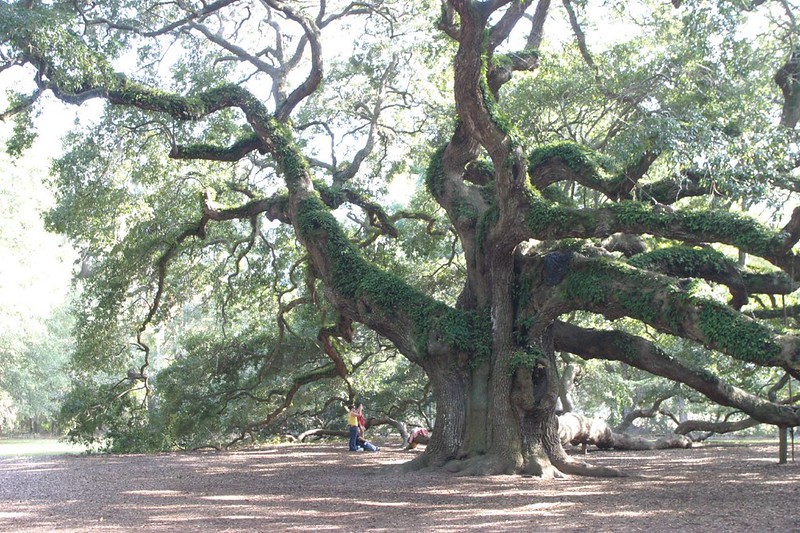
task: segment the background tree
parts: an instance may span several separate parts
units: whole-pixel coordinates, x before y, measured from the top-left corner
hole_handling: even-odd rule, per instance
[[[41,161],[14,161],[1,157],[5,177],[0,185],[0,208],[6,217],[0,231],[0,250],[3,260],[0,266],[0,385],[0,433],[27,432],[34,433],[55,431],[55,420],[61,400],[68,390],[69,383],[67,367],[71,350],[71,317],[68,311],[71,251],[63,238],[46,232],[40,216],[48,206],[49,195],[44,183],[47,170]],[[9,139],[10,132],[3,128],[3,139]]]
[[[560,386],[556,351],[619,362],[679,383],[761,422],[786,427],[800,423],[798,409],[722,380],[704,360],[699,365],[642,333],[642,327],[694,343],[748,366],[777,369],[798,378],[798,338],[784,324],[755,321],[751,294],[788,295],[797,287],[798,211],[781,228],[758,222],[733,208],[775,207],[796,182],[797,146],[791,98],[794,74],[791,52],[797,36],[791,3],[673,2],[674,6],[636,3],[637,10],[584,11],[584,3],[506,0],[426,2],[288,2],[223,0],[209,4],[41,4],[29,1],[0,4],[3,69],[28,68],[36,87],[17,97],[7,116],[26,109],[47,92],[72,105],[99,98],[107,104],[103,117],[67,140],[72,149],[56,164],[58,205],[47,217],[51,226],[79,243],[87,264],[74,364],[112,375],[127,367],[131,374],[119,381],[149,409],[160,380],[176,399],[181,381],[193,399],[222,414],[231,398],[248,398],[260,424],[229,417],[242,435],[276,420],[301,388],[322,377],[347,379],[347,401],[358,395],[349,378],[362,355],[345,355],[345,345],[375,333],[426,374],[436,405],[434,438],[410,467],[433,465],[477,473],[603,473],[568,457],[560,444],[555,411]],[[173,367],[153,376],[161,351],[153,332],[187,311],[216,325],[211,335],[186,337],[182,347],[202,365],[181,365],[179,344],[169,345]],[[412,210],[397,206],[387,184],[422,172],[427,194],[416,199]],[[568,29],[577,50],[558,55],[542,40],[556,20]],[[631,38],[594,45],[592,24],[600,35],[625,35],[619,28],[632,28]],[[26,143],[25,113],[20,113],[18,144]],[[744,33],[760,16],[764,34]],[[419,246],[423,233],[433,244]],[[343,44],[341,35],[359,35]]]

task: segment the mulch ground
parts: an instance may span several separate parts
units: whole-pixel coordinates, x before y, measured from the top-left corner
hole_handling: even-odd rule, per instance
[[[547,481],[521,476],[463,477],[439,472],[398,473],[396,466],[410,459],[415,452],[402,452],[385,445],[379,453],[351,453],[338,444],[283,445],[239,452],[109,456],[68,456],[0,459],[0,531],[63,532],[106,531],[356,531],[360,532],[435,531],[800,531],[800,461],[777,465],[777,445],[746,445],[714,444],[690,449],[637,452],[589,452],[589,463],[623,469],[631,475],[622,479],[571,478]]]

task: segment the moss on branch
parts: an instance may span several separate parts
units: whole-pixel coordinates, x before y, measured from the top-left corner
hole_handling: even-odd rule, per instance
[[[708,211],[686,210],[674,211],[642,202],[628,201],[610,203],[601,209],[574,209],[558,205],[546,199],[537,190],[527,190],[529,210],[526,219],[531,238],[537,239],[584,238],[605,237],[617,232],[628,233],[648,233],[662,237],[684,240],[688,243],[708,243],[715,242],[733,245],[749,253],[777,262],[785,254],[786,234],[780,231],[775,231],[744,215],[725,211]],[[785,258],[790,261],[792,255]]]
[[[485,211],[478,222],[476,233],[476,242],[479,248],[482,247],[492,228],[498,223],[500,216],[500,209],[496,202],[494,202],[489,209]]]
[[[774,333],[768,328],[754,321],[723,304],[709,300],[705,300],[700,303],[701,308],[698,325],[707,340],[707,345],[729,354],[735,358],[744,361],[763,365],[779,354],[781,347],[774,341]]]
[[[372,313],[381,313],[384,319],[389,321],[407,318],[411,323],[419,356],[425,356],[431,335],[435,333],[439,342],[478,358],[489,353],[491,347],[491,331],[489,318],[482,313],[467,312],[451,308],[415,289],[398,277],[382,270],[367,262],[347,238],[336,220],[318,197],[314,196],[305,199],[299,204],[297,217],[298,231],[302,239],[323,241],[330,270],[330,285],[347,299],[364,301]]]
[[[539,348],[531,346],[526,346],[525,348],[515,351],[511,356],[509,360],[509,375],[513,375],[517,369],[524,368],[532,371],[539,365],[545,365],[547,361],[547,355]]]
[[[711,348],[722,351],[739,360],[761,365],[775,364],[781,348],[773,331],[743,315],[726,305],[710,299],[697,297],[681,290],[669,278],[649,273],[605,259],[584,260],[580,268],[571,270],[562,283],[564,297],[581,308],[601,313],[611,318],[626,316],[640,320],[663,331],[692,338]]]
[[[674,284],[671,279],[649,273],[612,260],[598,258],[583,262],[583,269],[571,270],[565,279],[564,290],[567,297],[573,301],[582,303],[587,309],[634,318],[664,330],[679,334],[685,333],[684,320],[693,310],[693,304],[689,295]]]
[[[176,159],[200,159],[218,161],[237,161],[241,159],[249,153],[256,150],[263,151],[264,145],[260,138],[254,134],[244,136],[229,146],[222,146],[203,143],[199,143],[183,146],[174,147],[169,156]]]
[[[510,71],[514,70],[525,71],[532,70],[538,66],[540,55],[539,51],[534,48],[526,48],[520,51],[503,54],[496,54],[492,55],[492,66],[495,68],[502,68]]]
[[[545,145],[534,149],[528,157],[529,167],[532,173],[540,165],[551,159],[558,159],[562,161],[577,174],[588,176],[594,176],[598,181],[605,180],[603,173],[612,170],[616,170],[610,160],[601,156],[574,142],[561,142]]]
[[[741,214],[727,211],[712,211],[690,210],[673,211],[658,209],[642,202],[624,201],[609,205],[609,209],[615,214],[620,227],[645,228],[654,233],[670,235],[663,230],[674,227],[676,234],[695,237],[699,241],[716,241],[728,243],[751,253],[764,257],[773,255],[782,248],[785,238],[784,234],[769,229],[753,219]]]
[[[784,241],[783,233],[773,231],[754,220],[744,215],[725,211],[683,211],[677,213],[679,222],[691,233],[732,236],[731,244],[756,255],[767,256],[774,254],[776,250],[782,248]]]
[[[675,246],[677,247],[664,248],[640,254],[630,259],[628,263],[638,268],[653,269],[679,276],[685,276],[720,275],[737,271],[739,267],[735,261],[729,258],[722,253],[709,247],[698,248],[686,246]]]
[[[494,140],[483,139],[482,143],[492,155],[494,167],[507,166],[515,176],[519,173],[517,153],[521,151],[521,142],[522,136],[519,130],[502,109],[490,85],[490,64],[493,59],[490,53],[489,45],[491,32],[485,27],[483,37],[480,61],[479,86],[482,103],[487,115],[490,126],[496,130],[491,136],[497,135]],[[502,150],[505,160],[497,160],[497,149]]]
[[[528,172],[533,183],[541,187],[549,185],[554,182],[565,179],[576,179],[588,187],[604,192],[607,196],[615,198],[620,195],[613,193],[619,190],[625,178],[621,171],[617,168],[611,160],[574,142],[561,142],[545,145],[535,149],[528,155]],[[555,169],[562,165],[561,169],[553,172],[555,164]]]
[[[466,165],[465,170],[464,179],[478,185],[486,185],[493,181],[495,172],[494,165],[490,160],[482,159],[475,159]]]
[[[487,31],[485,35],[481,60],[480,85],[484,105],[488,112],[489,118],[496,128],[503,134],[508,137],[512,144],[518,144],[518,140],[520,135],[518,130],[502,110],[495,96],[492,92],[489,86],[489,80],[490,56],[488,50],[488,40],[489,32]]]
[[[540,237],[552,230],[558,231],[576,226],[578,219],[582,218],[580,211],[572,209],[566,209],[555,203],[545,199],[541,193],[536,190],[528,189],[524,192],[528,195],[528,204],[530,207],[526,217],[526,221],[529,229],[535,237]],[[595,225],[596,221],[590,221],[591,226]]]
[[[447,144],[443,144],[437,148],[431,158],[425,174],[425,182],[428,192],[435,198],[440,198],[444,195],[445,189],[445,176],[443,158],[445,149],[447,148]]]
[[[453,196],[447,199],[446,178],[444,167],[444,152],[447,147],[447,143],[438,148],[431,157],[425,176],[425,183],[428,191],[440,204],[444,205],[454,223],[472,225],[478,223],[479,209],[465,196]],[[479,189],[483,192],[490,190],[491,184]]]
[[[200,144],[176,150],[174,156],[230,160],[236,151],[264,148],[270,151],[283,171],[290,191],[300,178],[308,174],[308,162],[294,143],[290,128],[276,119],[259,100],[242,87],[232,84],[225,85],[194,95],[183,96],[144,85],[113,71],[113,67],[102,54],[91,49],[81,38],[70,31],[59,28],[55,17],[33,12],[20,15],[13,7],[5,6],[2,12],[6,19],[0,26],[0,35],[10,40],[18,50],[25,50],[25,59],[37,68],[40,76],[57,97],[67,102],[78,104],[93,98],[104,98],[113,104],[166,114],[180,120],[198,120],[223,108],[236,107],[242,109],[256,134],[226,149]],[[14,31],[8,21],[16,16],[26,22]]]

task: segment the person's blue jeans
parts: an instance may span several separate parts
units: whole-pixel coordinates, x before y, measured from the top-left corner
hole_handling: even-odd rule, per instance
[[[349,426],[349,451],[357,451],[357,439],[359,431],[358,426]]]

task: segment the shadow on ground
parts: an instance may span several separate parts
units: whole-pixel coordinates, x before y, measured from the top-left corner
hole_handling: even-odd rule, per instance
[[[800,523],[796,518],[800,503],[800,463],[776,464],[777,446],[708,446],[693,449],[638,452],[594,452],[587,457],[591,463],[623,469],[632,477],[612,480],[583,478],[549,481],[517,476],[461,477],[440,473],[397,473],[397,466],[413,456],[385,448],[379,453],[350,453],[340,445],[287,445],[243,452],[110,456],[67,456],[0,459],[0,531],[235,531],[394,531],[405,529],[428,531],[511,531],[556,530],[631,531],[720,530],[729,531],[798,530]]]

